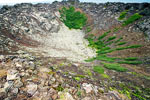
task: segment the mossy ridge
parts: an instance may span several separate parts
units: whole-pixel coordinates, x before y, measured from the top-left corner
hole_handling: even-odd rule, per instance
[[[94,66],[93,68],[93,72],[94,71],[100,74],[104,74],[104,68],[101,66]]]
[[[94,66],[93,69],[93,71],[98,73],[104,78],[108,78],[106,79],[110,78],[108,75],[104,73],[104,68],[101,66]]]
[[[63,8],[59,10],[61,17],[60,17],[63,23],[70,29],[81,29],[86,25],[87,21],[87,16],[85,14],[78,11],[75,11],[75,7],[73,6],[70,7],[66,8],[68,7],[63,7]]]
[[[133,65],[142,64],[142,62],[140,61],[120,61],[117,63],[124,64],[132,64]]]
[[[122,12],[121,13],[118,19],[119,20],[123,20],[126,16],[128,12],[128,10],[126,10]]]
[[[134,61],[138,59],[137,57],[127,57],[129,58],[124,58],[124,60],[129,61]]]
[[[108,31],[103,34],[96,39],[94,36],[91,36],[88,38],[89,42],[89,46],[95,48],[97,51],[96,50],[97,56],[93,58],[86,60],[90,62],[91,61],[97,60],[109,62],[113,62],[116,64],[109,64],[105,63],[105,64],[103,63],[105,67],[105,68],[118,71],[123,72],[123,71],[127,71],[127,69],[120,66],[119,64],[141,64],[141,62],[140,61],[136,61],[137,59],[131,57],[129,58],[122,58],[108,57],[107,54],[115,51],[129,49],[142,47],[142,45],[133,45],[121,47],[118,47],[118,46],[121,46],[126,44],[128,42],[120,41],[124,39],[121,36],[118,40],[116,36],[114,36],[107,37],[108,35],[111,31],[112,33],[111,29],[110,31]],[[113,48],[110,46],[114,44],[116,46],[117,46],[116,48]],[[105,39],[104,41],[104,37]],[[106,38],[105,37],[106,37],[108,38]]]
[[[130,24],[143,17],[141,16],[143,15],[138,14],[140,13],[136,13],[134,14],[128,18],[128,19],[123,22],[122,26],[125,26]]]
[[[98,60],[110,62],[115,62],[116,58],[107,57],[106,55],[100,55],[98,56],[94,59]]]
[[[108,69],[113,70],[120,72],[124,72],[128,70],[128,69],[121,66],[120,64],[116,63],[109,63],[101,62],[104,66],[104,67]]]
[[[131,99],[135,97],[139,99],[137,100],[150,100],[150,95],[149,97],[150,93],[150,88],[144,88],[136,86],[130,83],[129,84],[119,83],[117,86],[117,88],[115,87],[110,87],[108,88],[112,91],[113,90],[117,90],[119,93],[124,94],[131,100]],[[117,89],[118,87],[120,89]]]

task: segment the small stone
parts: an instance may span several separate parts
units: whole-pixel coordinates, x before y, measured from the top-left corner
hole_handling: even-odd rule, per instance
[[[30,61],[29,63],[30,69],[35,69],[35,65],[34,62]]]
[[[18,75],[18,71],[16,70],[10,69],[12,70],[8,70],[7,73],[7,80],[15,80],[19,78]]]
[[[53,76],[51,80],[53,82],[55,82],[56,80]]]
[[[4,100],[4,98],[8,95],[4,92],[0,92],[0,100]]]
[[[13,81],[9,81],[4,84],[4,88],[5,92],[8,92],[9,90],[13,85]]]
[[[88,93],[92,92],[93,88],[92,89],[92,84],[84,83],[82,85],[84,90],[85,90],[86,93]]]
[[[48,93],[52,94],[56,93],[56,89],[55,91],[52,87],[48,92]]]
[[[23,65],[18,62],[16,62],[15,65],[17,68],[21,68],[22,66]]]
[[[46,68],[40,68],[40,72],[48,72],[46,73],[50,72],[50,69]]]
[[[92,100],[92,98],[88,97],[86,97],[81,100]]]
[[[19,88],[14,88],[14,90],[13,88],[11,92],[15,94],[17,94],[19,90],[17,89]]]
[[[2,55],[0,55],[0,60],[3,60],[5,57]]]
[[[0,70],[0,78],[2,78],[6,76],[7,76],[7,71],[5,70]]]
[[[57,100],[75,100],[70,93],[66,92],[60,92],[57,94],[61,97]]]
[[[25,87],[27,87],[27,92],[32,95],[37,91],[37,84],[31,83]]]
[[[52,97],[53,100],[56,100],[58,96],[57,94],[54,94]]]
[[[14,84],[15,87],[18,88],[19,88],[23,86],[23,84],[20,80],[16,80]]]

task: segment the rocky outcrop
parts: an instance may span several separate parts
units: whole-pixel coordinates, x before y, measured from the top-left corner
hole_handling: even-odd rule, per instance
[[[89,57],[95,56],[95,51],[92,49],[87,47],[89,43],[83,38],[86,34],[81,30],[70,30],[59,20],[59,16],[58,9],[63,6],[68,6],[73,4],[71,0],[68,2],[64,1],[60,2],[54,2],[51,4],[35,4],[37,5],[29,4],[19,4],[12,6],[4,6],[0,11],[0,53],[5,55],[0,55],[0,99],[5,100],[19,100],[23,99],[32,100],[73,100],[128,100],[127,97],[119,93],[115,89],[110,91],[107,87],[109,85],[113,86],[114,84],[120,86],[112,82],[116,81],[116,79],[118,83],[126,82],[136,83],[144,87],[149,87],[149,80],[145,78],[142,74],[136,75],[132,75],[135,73],[132,73],[134,69],[132,66],[127,66],[132,71],[128,73],[118,73],[110,70],[106,71],[113,81],[103,79],[96,73],[92,70],[94,64],[82,62]],[[92,32],[96,31],[100,34],[113,28],[117,26],[121,26],[122,22],[118,20],[120,13],[125,10],[128,10],[127,18],[134,13],[138,13],[144,16],[139,20],[134,23],[127,26],[123,29],[118,31],[122,31],[121,36],[129,38],[135,43],[141,43],[148,45],[147,41],[142,41],[143,37],[137,35],[141,33],[146,35],[149,40],[150,38],[150,33],[149,35],[150,27],[150,17],[149,13],[150,9],[150,4],[146,3],[140,3],[142,4],[134,3],[130,4],[130,3],[125,4],[123,3],[106,3],[102,4],[77,2],[75,5],[77,7],[82,11],[86,13],[89,17],[91,22],[87,24],[93,28]],[[138,58],[144,51],[148,57],[146,63],[150,64],[148,54],[145,49],[142,48],[141,51],[137,49],[132,53],[139,53]],[[120,57],[125,57],[132,54],[127,53],[123,52],[123,53],[116,52],[119,56],[124,53],[126,54]],[[132,36],[127,37],[128,33],[133,33]],[[135,69],[137,73],[140,70],[140,74],[141,70],[141,69]],[[147,67],[144,69],[142,65],[142,71],[149,68]],[[117,32],[112,35],[117,35]],[[149,50],[148,46],[146,49]],[[68,58],[67,60],[64,58]]]
[[[1,56],[0,62],[0,100],[24,100],[22,99],[31,100],[82,100],[109,100],[113,97],[113,100],[119,100],[117,99],[124,98],[117,92],[113,91],[109,91],[104,94],[99,91],[103,91],[106,90],[102,87],[92,84],[87,83],[77,82],[73,80],[72,76],[68,76],[71,77],[68,79],[65,75],[65,77],[60,74],[62,70],[56,70],[57,66],[53,67],[55,66],[53,62],[48,62],[54,60],[54,58],[45,58],[47,59],[39,58],[35,57],[28,53],[19,50],[20,54],[21,55],[13,55]],[[47,62],[50,64],[45,65],[45,62]],[[69,62],[65,62],[63,63],[69,64]],[[58,61],[58,58],[57,60],[54,61]],[[77,87],[80,86],[82,87]],[[128,99],[123,99],[126,100]]]
[[[30,4],[23,3],[25,4],[19,4],[12,6],[3,6],[3,7],[0,11],[0,34],[1,32],[0,39],[1,43],[0,48],[0,52],[11,52],[16,50],[18,44],[28,46],[36,46],[39,44],[37,39],[33,38],[38,36],[36,35],[44,36],[51,33],[52,32],[58,32],[60,26],[52,23],[53,20],[56,20],[56,16],[54,13],[59,8],[64,5],[72,5],[68,2],[62,1],[64,2],[55,2],[51,4],[38,4],[34,5]],[[111,28],[116,25],[120,25],[121,22],[117,20],[118,17],[121,12],[125,10],[128,10],[128,14],[139,13],[144,16],[143,18],[137,26],[138,26],[140,31],[144,32],[149,38],[149,26],[148,28],[149,20],[146,18],[149,18],[150,4],[146,3],[140,3],[142,4],[134,3],[130,4],[118,3],[107,3],[103,4],[87,3],[79,3],[76,6],[80,8],[89,15],[92,16],[93,21],[94,29],[99,30],[107,30]]]

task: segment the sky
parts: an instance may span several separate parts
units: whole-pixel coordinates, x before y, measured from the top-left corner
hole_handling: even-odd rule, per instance
[[[0,5],[12,5],[18,3],[50,3],[54,1],[57,1],[55,0],[0,0]],[[98,3],[111,2],[126,2],[124,3],[131,2],[140,2],[138,3],[145,2],[149,2],[150,4],[150,0],[79,0],[82,2],[94,2]],[[59,1],[63,1],[61,0],[56,0]]]

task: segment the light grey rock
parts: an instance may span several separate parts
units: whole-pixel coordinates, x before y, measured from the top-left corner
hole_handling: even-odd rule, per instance
[[[0,60],[3,60],[5,58],[4,55],[0,55]]]
[[[29,63],[30,69],[35,69],[35,65],[33,61],[30,61]]]
[[[18,88],[14,88],[10,91],[14,94],[17,94],[19,90]]]
[[[28,83],[30,84],[26,86],[27,90],[27,94],[28,93],[32,95],[37,91],[37,86],[38,88],[37,84],[32,83]]]
[[[11,87],[12,87],[14,82],[13,81],[9,81],[5,83],[4,86],[4,91],[7,92],[8,92]]]
[[[17,70],[11,69],[7,71],[7,80],[15,80],[20,78]]]
[[[83,82],[82,86],[86,93],[91,93],[93,89],[93,85],[92,84],[84,83]]]
[[[81,100],[92,100],[92,98],[88,97],[86,97]]]
[[[14,87],[19,88],[23,86],[23,84],[20,80],[16,80],[14,84]]]
[[[75,100],[70,93],[66,92],[60,92],[57,94],[63,98],[60,99],[65,100]]]

